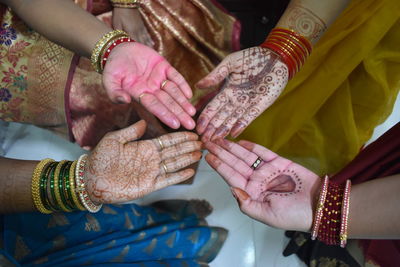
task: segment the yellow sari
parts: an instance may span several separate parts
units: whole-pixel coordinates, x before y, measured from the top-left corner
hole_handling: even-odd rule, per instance
[[[354,0],[329,29],[318,43],[309,59],[302,69],[289,84],[279,99],[249,126],[240,137],[260,144],[311,169],[319,174],[333,173],[339,170],[347,163],[352,160],[372,134],[375,127],[384,121],[391,112],[400,87],[400,0]]]

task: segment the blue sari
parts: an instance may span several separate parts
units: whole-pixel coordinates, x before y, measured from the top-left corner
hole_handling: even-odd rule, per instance
[[[198,201],[193,202],[176,200],[159,202],[151,206],[140,206],[133,204],[112,206],[108,205],[104,206],[100,212],[93,214],[87,212],[59,213],[48,215],[36,213],[13,214],[1,216],[0,266],[60,266],[123,266],[146,267],[205,266],[215,258],[226,237],[227,233],[225,229],[208,226],[193,204],[205,203]]]

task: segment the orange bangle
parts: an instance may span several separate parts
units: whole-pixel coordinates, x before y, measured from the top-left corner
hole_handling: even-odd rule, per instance
[[[294,49],[285,43],[281,42],[279,42],[275,39],[273,38],[269,38],[266,40],[278,46],[292,58],[296,63],[296,71],[297,73],[302,65],[302,61],[300,57],[294,50]]]

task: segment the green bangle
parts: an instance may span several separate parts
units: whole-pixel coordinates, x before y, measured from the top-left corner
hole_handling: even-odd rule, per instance
[[[67,161],[61,168],[58,182],[60,195],[64,206],[65,206],[68,211],[72,211],[75,209],[68,203],[67,198],[65,192],[65,180],[66,182],[69,178],[69,167],[70,167],[72,162],[71,161]]]
[[[54,166],[56,166],[57,163],[55,162],[51,162],[46,168],[43,172],[41,176],[40,185],[40,195],[42,202],[46,209],[51,210],[53,210],[52,209],[48,200],[46,192],[47,190],[47,180],[49,177],[49,175]]]

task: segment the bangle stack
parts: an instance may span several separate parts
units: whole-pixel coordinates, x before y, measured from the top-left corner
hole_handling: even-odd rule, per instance
[[[92,51],[91,58],[91,62],[93,67],[98,73],[102,73],[108,57],[113,49],[118,45],[122,43],[129,42],[134,42],[134,40],[130,38],[127,33],[121,30],[114,30],[102,36],[96,44]]]
[[[351,181],[347,180],[345,186],[341,186],[331,182],[329,182],[329,177],[325,176],[320,192],[311,233],[311,239],[317,239],[326,244],[331,245],[340,245],[341,247],[345,247],[347,240],[347,232],[349,208]]]
[[[84,182],[82,185],[81,181],[84,181],[84,174],[83,170],[85,166],[85,161],[66,161],[56,162],[51,159],[43,159],[36,167],[33,173],[32,177],[31,192],[34,205],[39,212],[47,214],[60,211],[66,212],[70,212],[78,210],[88,210],[91,212],[96,212],[101,209],[101,205],[96,205],[89,199]],[[82,194],[88,197],[87,198],[79,199],[77,198]],[[78,177],[77,172],[79,175],[79,180]]]
[[[111,0],[111,3],[114,8],[133,8],[135,9],[140,7],[140,3],[139,0]]]
[[[264,48],[268,48],[280,56],[283,62],[288,66],[289,72],[289,79],[293,77],[300,69],[305,62],[307,58],[312,52],[312,43],[303,36],[289,29],[281,28],[274,28],[270,33],[267,38],[260,46]]]

